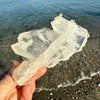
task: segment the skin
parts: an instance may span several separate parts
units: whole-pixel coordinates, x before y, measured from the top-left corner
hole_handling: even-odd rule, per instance
[[[35,81],[39,78],[44,75],[47,69],[45,68],[47,67],[42,67],[38,70],[36,74],[29,79],[31,80],[26,82],[27,85],[22,86],[18,86],[16,82],[14,81],[12,77],[12,73],[15,68],[19,66],[20,63],[17,61],[13,61],[10,69],[7,70],[0,75],[0,100],[32,100],[32,96],[35,90]]]

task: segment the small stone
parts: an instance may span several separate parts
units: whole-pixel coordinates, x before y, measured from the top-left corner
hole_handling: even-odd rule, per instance
[[[100,87],[100,82],[97,83],[98,87]]]
[[[83,83],[86,84],[86,81],[84,79]]]
[[[82,90],[81,94],[84,94]]]
[[[76,98],[72,96],[72,99],[74,99]]]
[[[50,99],[50,100],[54,100],[51,96]]]
[[[80,90],[77,91],[80,92]]]
[[[97,85],[100,87],[100,84]]]
[[[47,73],[52,74],[52,72],[50,71]]]
[[[76,90],[76,93],[79,94],[80,92],[80,90]]]
[[[50,94],[51,95],[53,95],[52,91]]]
[[[64,94],[68,94],[68,92],[65,88],[64,90]]]
[[[84,91],[82,92],[86,95],[88,95],[88,91]]]
[[[52,97],[50,100],[54,100]]]

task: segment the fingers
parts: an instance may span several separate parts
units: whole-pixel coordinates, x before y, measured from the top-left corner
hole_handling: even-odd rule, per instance
[[[23,94],[21,98],[21,99],[22,100],[23,100],[22,98],[24,98],[24,100],[29,100],[33,99],[32,98],[33,93],[35,89],[35,80],[39,78],[44,75],[47,69],[46,67],[41,67],[37,72],[30,80],[30,84],[23,86],[23,92],[22,90]]]
[[[7,74],[9,75],[5,75],[5,76],[0,82],[0,90],[4,90],[2,91],[0,91],[0,99],[2,100],[3,98],[7,96],[9,95],[7,94],[9,94],[11,90],[15,88],[17,84],[16,84],[11,75],[11,74]],[[15,68],[20,64],[16,61],[13,61],[12,64],[11,68],[10,73],[12,73],[12,72],[14,69]],[[1,98],[2,98],[2,99],[1,99]]]
[[[8,74],[11,68],[8,68],[8,69],[4,71],[4,72],[0,74],[0,82],[4,77],[4,76]]]
[[[9,100],[20,100],[18,99],[17,98],[17,91],[12,92],[11,95],[6,99]]]
[[[33,96],[32,90],[33,89],[34,91],[35,89],[35,82],[32,83],[34,84],[29,85],[31,84],[24,86],[23,85],[22,95],[20,100],[32,100],[32,94]],[[32,89],[31,88],[32,86]]]
[[[47,68],[43,66],[39,69],[38,69],[37,73],[34,75],[33,76],[31,79],[31,83],[29,84],[30,88],[31,86],[32,92],[33,93],[35,89],[33,85],[35,83],[35,79],[36,80],[44,75],[47,70]]]
[[[0,99],[2,100],[3,100],[4,97],[8,96],[8,95],[13,88],[15,88],[16,85],[14,81],[10,75],[6,75],[8,76],[4,76],[6,77],[2,79],[4,80],[0,81],[0,90],[3,90],[1,91],[0,92]],[[1,98],[2,98],[3,99],[1,99]]]
[[[11,65],[11,68],[10,72],[12,75],[12,71],[13,72],[15,68],[17,68],[20,64],[18,61],[14,60]]]
[[[43,66],[42,68],[41,66],[40,70],[39,68],[36,74],[34,76],[33,74],[33,78],[32,76],[29,81],[28,80],[29,84],[24,86],[25,87],[30,87],[32,91],[33,92],[35,88],[34,86],[35,80],[36,80],[42,76],[44,75],[47,70],[47,68]]]
[[[31,83],[29,84],[32,90],[32,94],[34,90],[34,86],[33,85],[35,81],[36,80],[44,75],[47,70],[47,68],[43,66],[39,69],[38,69],[37,73],[34,75],[33,76],[31,79]]]
[[[9,68],[2,73],[0,75],[0,79],[1,81],[4,77],[6,75],[10,72],[11,75],[13,71],[17,66],[19,66],[20,63],[19,62],[14,60],[11,65],[11,68]]]
[[[44,75],[47,70],[47,68],[43,66],[41,68],[37,70],[37,72],[32,78],[32,80],[36,80]]]
[[[11,66],[10,73],[3,78],[0,82],[0,90],[4,90],[2,91],[0,91],[0,99],[2,100],[6,97],[7,97],[10,92],[14,89],[15,89],[17,85],[13,79],[12,77],[12,73],[15,68],[19,66],[20,63],[16,61],[13,61]],[[32,94],[35,89],[35,80],[41,77],[42,76],[43,76],[47,69],[46,67],[41,67],[34,76],[30,79],[31,81],[29,85],[23,86],[22,90],[21,94],[22,92],[21,100],[23,100],[24,97],[24,100],[31,100],[32,98]],[[16,97],[14,93],[12,96],[14,97],[12,98]],[[9,71],[6,72],[6,73],[7,74]]]

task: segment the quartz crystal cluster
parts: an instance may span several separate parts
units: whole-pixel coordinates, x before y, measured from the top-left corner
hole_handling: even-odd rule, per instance
[[[11,47],[15,53],[27,59],[28,60],[23,61],[19,66],[19,67],[14,70],[13,75],[14,80],[16,81],[18,85],[24,85],[24,84],[28,79],[34,75],[41,66],[45,66],[48,68],[54,67],[58,63],[61,61],[64,61],[69,59],[73,54],[82,50],[82,49],[85,45],[89,36],[89,35],[88,31],[84,28],[76,24],[74,20],[70,20],[70,21],[62,17],[62,14],[58,15],[60,16],[55,17],[54,21],[51,22],[51,25],[53,30],[50,29],[45,27],[45,28],[33,30],[31,31],[21,33],[18,37],[18,42],[12,45]]]

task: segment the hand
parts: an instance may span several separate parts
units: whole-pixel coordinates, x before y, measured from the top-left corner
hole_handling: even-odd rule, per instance
[[[32,95],[35,89],[35,80],[39,78],[44,75],[47,69],[45,68],[47,67],[41,67],[34,76],[30,78],[30,81],[28,85],[20,86],[18,86],[16,82],[13,80],[12,75],[13,70],[18,66],[19,66],[20,63],[16,61],[13,61],[11,67],[12,68],[7,70],[3,73],[2,74],[0,77],[0,81],[1,79],[0,84],[0,100],[30,100],[32,99]]]

